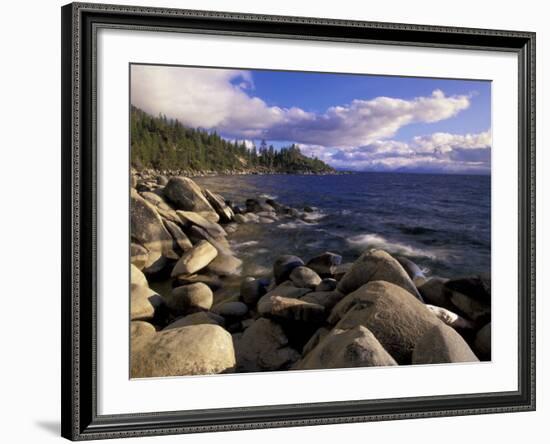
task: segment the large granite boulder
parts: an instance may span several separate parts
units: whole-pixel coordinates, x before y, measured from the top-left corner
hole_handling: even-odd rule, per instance
[[[340,318],[335,327],[344,330],[353,328],[358,325],[362,325],[368,328],[385,348],[399,364],[411,364],[412,352],[416,344],[426,331],[435,325],[441,324],[440,320],[421,302],[410,293],[401,287],[386,281],[371,281],[343,299],[334,307],[331,316],[333,321]]]
[[[237,361],[237,371],[242,372],[249,372],[286,369],[292,364],[300,358],[300,354],[288,345],[288,339],[281,326],[270,320],[263,318],[259,318],[248,327],[241,336],[237,337],[235,341],[235,346]]]
[[[386,252],[382,250],[371,250],[362,254],[353,264],[351,268],[338,283],[337,289],[342,293],[347,294],[354,291],[368,282],[377,280],[389,282],[401,287],[420,300],[422,299],[416,287],[406,272],[396,259]]]
[[[136,241],[148,251],[148,259],[144,266],[144,273],[155,272],[164,267],[167,259],[177,259],[178,255],[173,251],[173,241],[172,237],[163,224],[161,218],[152,205],[140,196],[136,191],[132,189],[130,197],[130,234],[132,239]]]
[[[297,369],[317,369],[340,368],[359,367],[382,366],[394,366],[398,364],[384,348],[372,333],[361,324],[351,329],[347,330],[334,329],[323,338],[314,349],[309,352],[294,368]]]
[[[150,337],[148,341],[131,350],[131,378],[138,378],[172,376],[216,374],[234,372],[236,363],[234,349],[231,335],[221,327],[217,325],[199,324],[160,331]]]
[[[219,252],[207,241],[201,241],[192,248],[184,253],[172,269],[171,276],[174,277],[185,274],[193,274],[203,269],[215,259]]]
[[[208,264],[207,269],[209,272],[215,274],[219,276],[235,276],[240,274],[243,261],[231,254],[219,253],[213,261]]]
[[[178,319],[166,326],[163,330],[166,330],[178,328],[186,326],[204,324],[217,325],[224,326],[225,321],[222,317],[214,313],[210,312],[201,311],[187,315]]]
[[[148,261],[148,251],[142,246],[136,243],[132,242],[130,246],[130,262],[140,270],[142,270],[146,265]]]
[[[452,311],[455,307],[450,300],[451,292],[444,286],[448,279],[435,276],[430,278],[420,286],[419,285],[418,289],[425,302],[432,305],[448,309]]]
[[[164,224],[167,229],[172,236],[177,246],[181,251],[185,252],[191,249],[193,245],[190,240],[177,224],[173,222],[168,220],[163,220]]]
[[[205,218],[199,214],[194,212],[188,211],[183,211],[179,210],[175,213],[180,217],[181,222],[185,227],[189,228],[192,226],[197,226],[207,231],[209,235],[215,238],[222,237],[226,236],[227,233],[224,230],[219,224],[211,221]]]
[[[232,221],[234,217],[234,213],[232,209],[225,202],[225,201],[221,195],[214,193],[207,189],[204,189],[205,196],[210,204],[218,214],[221,222],[227,223]]]
[[[164,190],[164,194],[171,203],[178,209],[186,211],[201,212],[210,212],[215,213],[215,211],[201,191],[200,187],[191,179],[184,177],[172,177],[165,186]]]
[[[412,359],[412,364],[434,364],[447,363],[470,362],[478,362],[479,360],[461,336],[453,328],[441,323],[427,330],[421,338],[417,342],[414,348]]]

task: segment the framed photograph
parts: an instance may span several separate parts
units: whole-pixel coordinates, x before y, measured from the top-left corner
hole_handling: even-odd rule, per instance
[[[78,440],[535,410],[535,34],[526,32],[74,3],[62,7],[62,284],[62,436]]]

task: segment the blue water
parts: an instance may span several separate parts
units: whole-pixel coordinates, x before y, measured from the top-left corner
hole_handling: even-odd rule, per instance
[[[343,255],[345,261],[353,261],[367,248],[377,247],[410,258],[430,275],[449,277],[490,271],[491,231],[491,182],[489,176],[476,176],[382,173],[360,173],[347,175],[310,176],[306,175],[223,176],[195,178],[196,182],[242,205],[247,198],[274,198],[280,203],[300,209],[307,205],[315,209],[313,222],[309,223],[294,219],[283,219],[271,225],[241,225],[238,231],[229,237],[236,252],[245,262],[244,274],[260,275],[270,270],[274,259],[281,254],[296,254],[305,260],[325,251],[332,251]]]

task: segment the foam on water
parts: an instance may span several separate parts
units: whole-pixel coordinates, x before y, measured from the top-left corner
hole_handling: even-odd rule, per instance
[[[382,236],[375,234],[363,234],[361,235],[354,236],[348,239],[348,243],[353,247],[359,249],[363,249],[371,247],[384,249],[390,253],[401,254],[405,256],[416,257],[423,257],[432,259],[436,258],[436,254],[427,250],[416,248],[404,243],[390,241]]]

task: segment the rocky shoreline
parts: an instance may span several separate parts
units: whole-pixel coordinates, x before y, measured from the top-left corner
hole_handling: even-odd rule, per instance
[[[190,177],[170,176],[154,171],[132,171],[131,198],[131,378],[245,372],[467,362],[491,359],[491,277],[483,275],[454,278],[426,277],[415,263],[404,257],[394,257],[382,249],[367,250],[352,263],[344,263],[340,254],[322,251],[315,257],[301,258],[298,251],[274,258],[272,274],[261,277],[241,276],[241,261],[231,249],[228,236],[244,224],[269,224],[282,219],[300,219],[307,222],[312,208],[291,208],[274,200],[250,198],[242,205],[238,205],[207,189],[201,189]],[[152,289],[150,282],[170,279],[172,290],[161,295]]]

